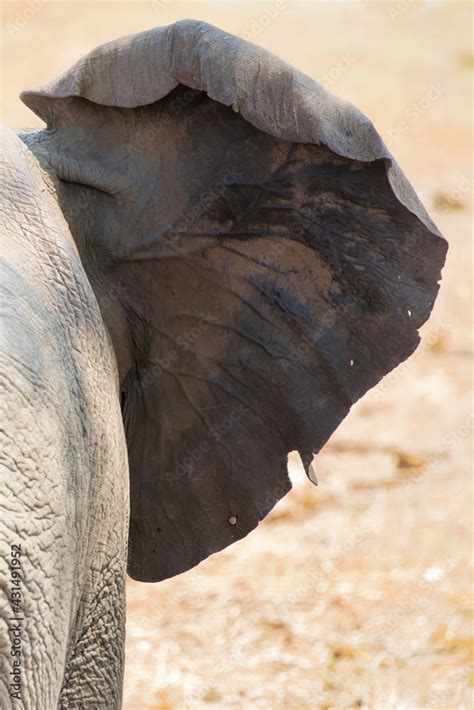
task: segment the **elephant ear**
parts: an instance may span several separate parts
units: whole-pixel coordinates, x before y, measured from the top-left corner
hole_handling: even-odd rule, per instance
[[[179,573],[249,533],[291,487],[287,473],[287,453],[297,449],[308,470],[313,457],[359,398],[416,349],[419,329],[432,311],[447,246],[369,120],[357,110],[271,54],[205,23],[184,21],[99,47],[51,85],[23,94],[23,100],[47,120],[53,120],[56,100],[75,96],[100,106],[139,111],[138,106],[161,105],[158,171],[166,165],[166,178],[159,182],[159,210],[133,238],[116,269],[117,277],[140,296],[125,303],[135,345],[134,364],[122,384],[123,409],[131,472],[130,575],[136,579],[153,582]],[[199,93],[188,105],[181,92],[178,113],[168,100],[187,86]]]

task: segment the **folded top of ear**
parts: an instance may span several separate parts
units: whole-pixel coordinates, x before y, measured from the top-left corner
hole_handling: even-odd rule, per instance
[[[323,144],[339,155],[361,161],[386,159],[389,180],[396,197],[434,233],[438,231],[369,119],[356,108],[268,51],[204,22],[192,20],[183,20],[171,25],[120,38],[100,46],[82,58],[60,77],[39,88],[22,92],[21,100],[48,123],[54,113],[50,101],[55,98],[80,97],[101,105],[130,108],[151,104],[164,97],[180,84],[206,92],[209,97],[236,110],[254,126],[276,138],[301,143]]]
[[[139,296],[125,305],[131,323],[136,323],[134,364],[123,384],[123,409],[131,473],[130,575],[151,582],[177,574],[250,532],[290,487],[286,467],[288,451],[298,449],[306,467],[359,397],[414,351],[419,340],[418,330],[432,310],[447,246],[371,123],[356,109],[266,51],[204,23],[188,20],[118,40],[98,48],[49,86],[22,93],[22,100],[48,122],[54,122],[55,100],[76,96],[102,106],[132,108],[159,102],[168,120],[158,142],[162,147],[156,170],[167,170],[156,190],[161,207],[143,221],[146,227],[117,266],[116,276]],[[179,118],[162,99],[180,84],[207,93],[208,98],[182,106]],[[91,120],[108,121],[97,109]],[[172,199],[179,185],[180,203]]]

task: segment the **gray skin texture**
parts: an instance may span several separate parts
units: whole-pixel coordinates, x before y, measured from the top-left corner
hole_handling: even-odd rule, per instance
[[[7,492],[0,529],[2,592],[10,596],[10,545],[22,544],[23,707],[119,707],[122,681],[125,567],[135,579],[154,582],[180,573],[250,532],[290,487],[286,465],[288,451],[298,450],[311,478],[310,461],[357,400],[418,346],[418,329],[431,313],[446,252],[445,242],[369,120],[354,108],[267,52],[204,23],[185,21],[115,41],[95,50],[54,82],[21,95],[26,104],[47,122],[44,131],[2,132],[2,345],[3,431],[2,490]],[[10,708],[9,659],[0,672],[0,706]],[[1,648],[9,648],[8,607],[1,608]]]
[[[1,475],[0,572],[2,599],[0,639],[3,662],[0,672],[0,704],[1,708],[119,707],[123,662],[125,549],[127,534],[128,483],[126,450],[118,397],[118,374],[111,342],[70,232],[59,207],[55,186],[33,155],[13,132],[2,128],[1,185],[1,238],[2,242],[1,285]],[[13,699],[10,672],[17,657],[10,654],[12,636],[7,630],[15,627],[8,604],[13,586],[10,569],[12,545],[21,545],[21,613],[21,701]]]

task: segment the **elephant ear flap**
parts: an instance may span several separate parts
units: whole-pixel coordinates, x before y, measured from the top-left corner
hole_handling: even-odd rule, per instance
[[[286,455],[296,449],[307,467],[358,398],[413,352],[419,341],[418,328],[426,321],[433,306],[447,247],[444,241],[369,120],[353,107],[264,50],[203,23],[187,21],[114,42],[95,51],[50,87],[23,96],[35,107],[58,96],[79,96],[99,104],[128,108],[156,102],[162,106],[159,166],[167,165],[167,176],[160,183],[160,209],[117,266],[117,275],[137,297],[126,305],[136,344],[135,363],[122,386],[122,404],[131,471],[130,575],[138,580],[157,581],[184,571],[250,532],[290,488]],[[179,84],[203,92],[203,98],[174,112],[163,98]],[[181,202],[170,218],[169,210],[178,192]]]
[[[341,158],[322,146],[283,145],[249,127],[245,144],[220,154],[225,164],[237,166],[240,176],[212,186],[213,199],[203,214],[199,194],[165,237],[169,250],[165,257],[160,243],[137,250],[138,257],[146,259],[150,282],[154,282],[156,336],[150,344],[150,355],[131,372],[124,389],[124,410],[132,478],[129,573],[139,580],[157,580],[183,571],[249,533],[291,487],[287,473],[287,452],[298,450],[306,467],[347,413],[354,402],[415,350],[419,340],[418,329],[431,312],[447,245],[393,197],[384,162],[362,163]],[[259,155],[260,173],[252,169],[252,153]]]

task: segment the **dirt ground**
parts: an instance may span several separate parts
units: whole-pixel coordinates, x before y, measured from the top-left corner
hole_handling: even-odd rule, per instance
[[[119,36],[188,17],[207,20],[272,50],[357,105],[372,118],[451,245],[439,298],[417,353],[359,402],[316,459],[319,488],[306,481],[297,457],[291,454],[289,466],[295,489],[250,536],[187,573],[155,586],[129,581],[124,709],[180,710],[186,708],[302,710],[360,708],[375,710],[456,709],[472,708],[473,674],[472,578],[470,568],[472,525],[471,447],[472,443],[471,240],[473,47],[471,34],[472,5],[456,2],[293,3],[282,0],[266,3],[91,2],[31,2],[3,2],[1,122],[14,127],[40,124],[16,98],[20,90],[49,79],[97,44]]]

